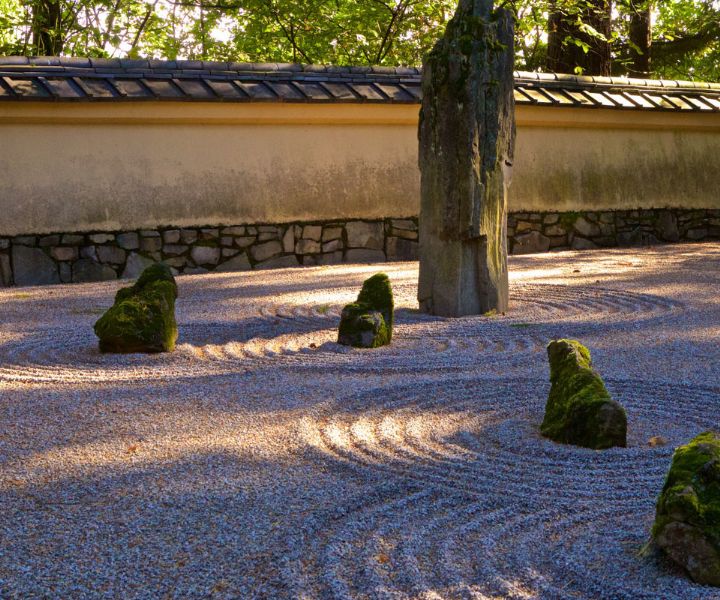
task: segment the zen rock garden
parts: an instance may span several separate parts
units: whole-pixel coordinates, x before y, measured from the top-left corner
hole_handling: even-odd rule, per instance
[[[92,6],[68,16],[65,5],[8,2],[8,18],[0,21],[0,47],[60,55],[84,43],[91,57],[0,57],[0,130],[16,142],[4,157],[0,199],[12,220],[41,225],[0,231],[0,598],[338,599],[720,600],[720,212],[711,162],[717,148],[720,84],[649,80],[654,63],[691,41],[710,57],[716,48],[695,31],[695,5],[574,3],[540,12],[487,0],[303,3],[302,15],[277,1],[266,16],[261,5],[190,7],[133,6]],[[295,63],[207,62],[208,54],[261,55],[272,38],[273,55]],[[327,47],[344,63],[364,57],[366,66],[302,65]],[[698,67],[686,50],[658,73]],[[407,63],[422,48],[423,68],[385,66],[390,59]],[[663,23],[662,52],[650,52],[656,19]],[[135,58],[143,53],[173,52],[173,60]],[[701,16],[716,23],[720,7],[707,7]],[[520,172],[525,196],[511,194]],[[371,20],[368,36],[350,31]],[[534,71],[514,72],[520,59]],[[81,23],[82,39],[67,33]]]
[[[699,583],[720,587],[720,434],[709,431],[698,435],[676,451],[657,503],[657,513],[652,532],[653,544]],[[550,341],[547,346],[550,377],[550,388],[539,432],[550,441],[599,451],[627,446],[628,419],[625,409],[612,398],[601,377],[592,367],[590,351],[577,340],[559,339]],[[122,353],[139,353],[173,352],[178,335],[175,310],[177,285],[169,267],[161,262],[145,269],[133,285],[117,291],[113,305],[94,325],[101,352]],[[367,349],[389,346],[393,340],[394,302],[391,281],[386,273],[378,273],[364,281],[356,301],[342,308],[338,330],[337,344]]]

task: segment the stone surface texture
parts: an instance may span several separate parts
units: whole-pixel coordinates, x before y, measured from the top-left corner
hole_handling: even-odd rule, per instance
[[[670,469],[657,505],[656,518],[652,533],[656,544],[675,562],[685,569],[696,583],[720,587],[720,433],[709,431],[699,435],[675,451]]]
[[[365,281],[355,302],[344,307],[341,314],[338,337],[339,344],[361,348],[375,348],[390,344],[392,340],[394,317],[394,303],[391,283],[388,276],[379,272]]]
[[[388,218],[376,221],[331,221],[314,224],[307,232],[316,239],[318,228],[322,230],[321,242],[303,237],[306,225],[288,224],[261,233],[272,238],[261,242],[258,227],[251,224],[219,228],[197,228],[149,230],[105,233],[96,239],[106,240],[102,244],[92,243],[91,234],[70,233],[41,236],[0,237],[0,278],[5,286],[15,283],[22,286],[72,282],[74,270],[83,281],[102,281],[116,277],[135,279],[150,264],[163,260],[178,273],[243,270],[261,268],[325,265],[346,262],[376,262],[419,259],[418,218]],[[683,240],[701,241],[720,239],[720,210],[659,210],[571,213],[513,213],[508,216],[508,249],[513,254],[530,254],[556,250],[640,246]],[[587,239],[577,233],[575,222],[580,217],[600,228],[600,236]],[[261,261],[254,258],[253,249],[268,243],[277,255]],[[214,258],[217,250],[223,249],[216,263],[198,264],[193,258],[194,248],[209,248],[194,252],[197,256]],[[152,239],[155,250],[149,252],[140,249],[140,239]],[[20,278],[14,278],[14,263],[19,267]],[[18,257],[12,260],[13,248]]]
[[[175,301],[177,297],[177,286],[169,267],[158,262],[146,268],[133,286],[122,288],[116,293],[114,305],[94,324],[94,330],[99,339],[100,352],[125,353],[145,353],[168,352],[173,351],[178,335],[178,330],[175,315]]]
[[[493,0],[462,0],[444,35],[424,60],[422,84],[423,98],[419,124],[421,187],[420,216],[420,279],[418,297],[422,311],[432,314],[456,317],[484,313],[491,310],[505,311],[508,306],[507,248],[506,231],[507,192],[510,183],[515,137],[513,82],[513,19],[505,9],[493,9]]]
[[[549,342],[547,349],[550,366],[550,375],[551,387],[541,428],[542,434],[555,441],[595,449],[605,449],[616,446],[625,447],[627,435],[627,417],[622,406],[611,398],[600,376],[592,369],[590,353],[586,347],[574,340],[559,339]]]

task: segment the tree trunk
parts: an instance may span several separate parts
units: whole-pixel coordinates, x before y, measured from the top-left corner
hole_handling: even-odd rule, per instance
[[[36,54],[40,56],[57,56],[62,52],[63,46],[63,42],[61,29],[62,11],[59,0],[35,0],[32,5],[33,9],[32,28],[34,49]]]
[[[575,12],[562,12],[555,4],[555,10],[550,14],[548,24],[548,49],[547,66],[549,70],[560,73],[575,73],[579,67],[585,75],[610,75],[612,66],[610,47],[612,0],[587,0],[587,7]],[[606,38],[603,40],[581,29],[578,21],[593,28]],[[574,40],[578,41],[581,45],[575,44]],[[588,47],[586,51],[582,44]]]
[[[650,72],[650,65],[652,34],[651,7],[651,2],[633,2],[629,31],[629,37],[632,45],[630,51],[631,63],[629,66],[629,73],[634,76],[647,76]]]
[[[445,34],[425,60],[423,72],[423,99],[419,131],[421,180],[419,301],[421,310],[433,314],[453,317],[507,310],[508,300],[506,213],[515,135],[513,84],[513,19],[507,11],[493,8],[493,0],[461,0],[454,18],[449,23]]]

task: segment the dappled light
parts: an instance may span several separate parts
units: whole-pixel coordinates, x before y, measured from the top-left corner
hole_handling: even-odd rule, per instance
[[[91,326],[111,303],[119,283],[0,290],[0,496],[8,514],[1,534],[15,541],[12,577],[43,588],[38,575],[19,571],[32,560],[49,580],[69,582],[91,596],[109,581],[93,569],[131,568],[137,584],[153,593],[164,575],[222,581],[236,598],[258,589],[267,597],[371,596],[386,593],[409,597],[591,597],[599,584],[619,598],[639,591],[658,598],[716,597],[641,554],[673,449],[720,420],[720,369],[716,369],[719,328],[717,296],[719,244],[510,256],[510,311],[450,320],[417,311],[417,263],[353,265],[178,277],[178,343],[174,352],[159,354],[100,354]],[[628,411],[627,447],[600,452],[553,442],[539,434],[549,388],[546,343],[564,336],[586,344],[611,396]],[[341,307],[355,299],[362,282],[379,271],[387,272],[393,285],[396,312],[392,344],[374,349],[355,349],[336,343]],[[239,568],[227,571],[218,556],[230,557]]]

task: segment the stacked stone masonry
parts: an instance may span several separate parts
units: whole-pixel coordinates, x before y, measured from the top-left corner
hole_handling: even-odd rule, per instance
[[[418,235],[417,218],[387,218],[381,221],[341,221],[279,225],[265,224],[187,228],[169,228],[118,232],[65,233],[0,237],[0,284],[21,286],[134,278],[150,263],[163,260],[178,274],[237,271],[256,269],[370,262],[416,260],[418,255]],[[535,253],[557,250],[638,246],[669,242],[720,239],[720,210],[661,210],[567,213],[513,213],[508,218],[509,248],[512,254]]]

